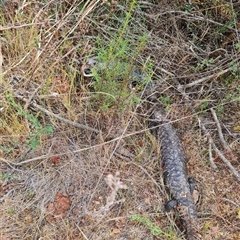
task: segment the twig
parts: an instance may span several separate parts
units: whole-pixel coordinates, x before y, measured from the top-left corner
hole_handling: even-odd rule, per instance
[[[0,27],[0,31],[15,29],[17,29],[25,27],[33,26],[38,25],[42,25],[50,22],[46,21],[43,21],[43,22],[32,23],[19,25],[13,25],[4,27]]]
[[[51,116],[59,120],[60,120],[65,123],[73,126],[79,128],[91,131],[98,133],[100,132],[99,130],[89,127],[85,125],[74,122],[70,120],[64,118],[58,115],[51,112],[34,102],[31,102],[30,105],[31,105],[39,110],[43,112],[49,116]],[[22,100],[27,103],[28,101],[29,100],[24,97],[15,93],[14,92],[14,96]]]
[[[21,163],[16,163],[6,159],[0,157],[0,162],[3,162],[7,164],[11,167],[13,166],[11,165],[18,166],[31,162],[39,160],[41,160],[48,157],[48,155],[43,155],[38,157],[37,157],[30,159],[29,159],[25,161],[19,162]]]
[[[237,171],[232,165],[225,157],[216,146],[217,145],[213,144],[213,147],[215,151],[222,160],[230,169],[237,178],[239,182],[240,180],[240,175]]]
[[[157,14],[153,14],[149,15],[150,14],[144,14],[155,19],[161,16],[168,14],[175,14],[173,15],[179,14],[180,18],[182,16],[187,16],[186,20],[189,21],[189,20],[204,21],[208,23],[210,23],[221,26],[225,26],[225,25],[219,22],[217,22],[208,18],[203,17],[201,16],[197,16],[191,13],[182,11],[170,10],[171,11],[166,11],[162,13]],[[231,27],[226,27],[231,30],[235,31],[237,30]]]
[[[89,240],[87,237],[76,223],[75,225],[78,229],[84,238],[85,240]]]
[[[213,141],[212,143],[212,138],[209,138],[209,158],[210,164],[213,169],[217,169],[217,167],[213,160],[212,153],[212,147]]]
[[[239,182],[240,180],[240,175],[237,171],[232,165],[225,157],[220,151],[214,143],[212,138],[210,134],[202,123],[200,123],[200,125],[202,129],[205,133],[209,140],[212,144],[212,146],[217,155],[221,158],[221,160],[225,163],[235,176],[238,180]]]
[[[28,99],[25,99],[28,101],[25,101],[24,109],[26,110],[31,103],[33,99],[37,93],[40,89],[42,85],[42,84],[38,86],[31,94]]]
[[[2,49],[2,45],[0,41],[0,85],[4,84],[3,83],[3,60]],[[1,108],[0,110],[1,112]]]
[[[225,149],[231,152],[231,150],[224,138],[222,131],[221,126],[216,114],[215,110],[212,108],[210,109],[215,122],[216,122],[218,133],[220,140],[222,144]]]
[[[201,83],[209,80],[216,77],[216,78],[230,71],[231,71],[232,68],[230,68],[232,67],[228,68],[224,70],[220,71],[209,76],[204,77],[188,84],[184,85],[178,85],[177,89],[180,90],[192,87]]]
[[[226,201],[231,203],[237,207],[238,207],[239,209],[240,205],[231,200],[227,198],[221,198],[221,200]]]

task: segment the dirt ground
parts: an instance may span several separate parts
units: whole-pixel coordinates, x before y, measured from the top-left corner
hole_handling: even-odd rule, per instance
[[[238,1],[76,1],[5,1],[0,2],[1,19],[0,90],[0,239],[5,240],[94,240],[187,239],[177,211],[165,212],[164,205],[170,198],[163,184],[160,144],[149,129],[149,119],[156,102],[161,103],[179,133],[186,155],[189,176],[194,178],[199,195],[197,203],[199,229],[204,240],[216,239],[235,240],[240,239],[240,144],[240,73],[239,69],[240,51],[239,29],[240,23],[240,5]],[[121,78],[129,80],[129,71],[136,66],[148,74],[149,85],[131,87],[124,80],[119,81],[118,65],[91,78],[84,77],[80,67],[85,65],[88,58],[96,55],[101,56],[107,61],[120,58],[125,65]],[[150,101],[152,95],[156,96],[155,103]]]

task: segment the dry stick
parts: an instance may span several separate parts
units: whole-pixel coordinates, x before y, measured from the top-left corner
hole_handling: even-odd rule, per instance
[[[202,129],[205,133],[209,140],[209,142],[210,140],[214,149],[217,154],[221,159],[229,168],[236,177],[238,180],[239,182],[240,180],[240,175],[237,171],[232,165],[225,157],[216,146],[214,143],[212,138],[210,134],[207,130],[203,124],[200,124],[200,125]]]
[[[210,109],[215,122],[216,122],[218,133],[220,140],[224,148],[230,152],[231,152],[231,150],[224,138],[222,131],[221,126],[216,114],[215,110],[212,108]]]
[[[231,71],[232,68],[230,68],[232,67],[228,68],[222,71],[220,71],[209,76],[204,77],[188,84],[184,85],[178,85],[177,89],[180,90],[192,87],[201,83],[209,80],[216,77],[216,78],[230,71]]]
[[[210,164],[213,169],[217,169],[217,165],[214,163],[212,155],[212,143],[213,145],[212,139],[209,139],[209,158]]]
[[[127,134],[123,136],[121,135],[113,139],[102,143],[87,147],[79,149],[72,151],[68,151],[58,154],[46,154],[32,158],[26,160],[19,163],[16,163],[6,159],[0,157],[0,161],[4,162],[11,166],[11,164],[15,166],[18,166],[32,162],[44,159],[49,158],[56,156],[62,156],[71,153],[77,153],[94,149],[95,148],[104,146],[104,145],[112,143],[120,140],[127,137],[131,137],[131,136],[146,132],[146,131],[154,129],[159,127],[163,124],[158,125],[150,128],[149,128],[128,134]]]
[[[182,16],[186,15],[187,17],[186,19],[187,21],[193,19],[191,20],[204,21],[210,23],[212,23],[216,25],[222,26],[226,26],[223,24],[210,19],[203,17],[199,16],[195,16],[194,14],[187,12],[182,11],[170,10],[171,11],[166,11],[162,13],[156,14],[144,14],[147,15],[155,19],[160,16],[165,15],[170,13],[171,14],[182,14],[179,16],[183,15]],[[234,31],[236,31],[236,29],[231,27],[228,27],[226,28]]]
[[[2,49],[2,45],[0,41],[0,84],[4,83],[2,81],[2,79],[3,75],[2,77],[3,71],[3,60]]]
[[[85,125],[74,122],[70,120],[64,118],[58,115],[51,112],[34,102],[33,102],[29,104],[31,105],[39,110],[43,112],[49,116],[51,116],[59,120],[65,122],[63,123],[69,124],[75,127],[91,131],[98,133],[100,132],[99,130],[89,127]],[[22,100],[27,103],[28,101],[29,100],[20,95],[14,93],[14,96]]]
[[[240,175],[237,171],[232,165],[225,157],[216,146],[217,145],[213,144],[213,147],[215,151],[222,160],[231,170],[236,177],[237,177],[238,181],[240,181]]]
[[[24,110],[26,110],[31,103],[33,99],[42,86],[42,84],[40,85],[31,93],[29,98],[25,100],[28,100],[26,101],[25,101]]]
[[[20,28],[32,26],[37,25],[43,25],[47,23],[49,23],[49,21],[44,21],[42,22],[33,23],[18,25],[14,25],[3,27],[1,25],[0,30],[1,31],[14,29],[18,29]]]
[[[221,200],[229,202],[239,208],[240,206],[240,205],[231,200],[227,198],[221,198]]]
[[[212,108],[210,109],[212,114],[217,126],[218,134],[220,139],[220,143],[221,142],[223,146],[227,151],[230,155],[230,158],[234,159],[237,157],[235,157],[233,152],[232,151],[232,150],[228,144],[225,140],[222,132],[221,126],[216,114],[215,110]]]
[[[76,223],[75,225],[78,229],[84,238],[85,240],[89,240],[89,238],[87,238],[87,237]]]

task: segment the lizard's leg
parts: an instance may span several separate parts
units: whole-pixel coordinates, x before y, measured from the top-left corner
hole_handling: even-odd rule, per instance
[[[170,210],[178,205],[178,201],[174,199],[173,199],[169,201],[165,204],[165,211],[169,212]]]

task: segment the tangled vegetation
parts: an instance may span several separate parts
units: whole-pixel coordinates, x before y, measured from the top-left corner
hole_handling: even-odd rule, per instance
[[[185,239],[184,231],[177,215],[164,212],[163,205],[170,198],[164,188],[158,143],[149,130],[148,120],[157,101],[163,106],[180,134],[188,161],[189,175],[195,178],[201,195],[198,207],[199,225],[204,239],[221,239],[232,240],[240,238],[239,158],[240,120],[239,104],[240,96],[240,73],[239,69],[240,51],[240,4],[236,1],[215,0],[207,1],[137,1],[89,0],[15,1],[5,0],[0,2],[1,29],[0,50],[0,239],[65,239],[105,239],[173,239]],[[83,65],[88,64],[89,59],[97,59],[98,63],[91,70],[92,77],[84,77],[81,70]]]

